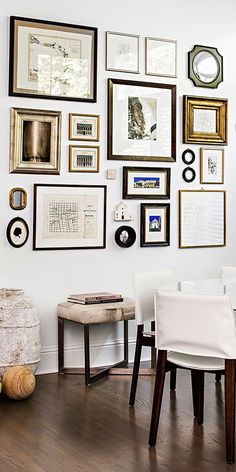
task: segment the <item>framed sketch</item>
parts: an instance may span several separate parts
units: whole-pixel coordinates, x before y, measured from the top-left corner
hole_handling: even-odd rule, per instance
[[[97,58],[97,28],[33,19],[11,16],[10,21],[10,59],[9,82],[9,95],[37,98],[57,99],[90,102],[96,102]]]
[[[25,220],[19,217],[16,217],[10,221],[7,227],[7,237],[9,244],[15,248],[19,248],[21,247],[27,242],[29,234],[29,229],[27,224]]]
[[[100,148],[97,146],[91,147],[93,146],[85,146],[69,145],[69,172],[99,172],[99,164]]]
[[[216,247],[225,246],[226,242],[226,192],[219,190],[179,190],[179,248],[191,248]]]
[[[168,168],[159,168],[153,167],[149,168],[145,167],[123,167],[123,199],[170,199],[170,178],[171,170]]]
[[[157,38],[146,37],[146,75],[160,76],[167,77],[177,77],[177,42],[174,40],[161,39]]]
[[[106,32],[106,70],[111,71],[125,72],[136,73],[140,73],[139,66],[139,36],[130,34],[113,32]]]
[[[91,115],[75,114],[69,113],[69,140],[92,141],[99,141],[100,133],[100,115]]]
[[[108,110],[108,159],[120,160],[172,161],[176,161],[176,86],[169,84],[162,84],[122,80],[118,79],[109,79],[108,84],[109,89]]]
[[[21,173],[54,174],[60,174],[61,143],[61,111],[24,109],[20,108],[11,108],[11,127],[10,150],[10,173]]]
[[[183,140],[185,143],[208,144],[215,144],[222,145],[227,144],[227,99],[202,97],[190,96],[183,96],[183,106],[184,108],[183,113],[184,117]]]
[[[170,204],[161,204],[151,203],[147,204],[141,203],[141,236],[140,243],[141,247],[164,246],[170,246]]]
[[[207,148],[200,148],[200,183],[207,184],[224,184],[224,149]]]
[[[82,185],[66,185],[34,184],[34,206],[33,229],[33,250],[62,249],[100,249],[105,248],[106,236],[105,237],[106,225],[106,186]]]

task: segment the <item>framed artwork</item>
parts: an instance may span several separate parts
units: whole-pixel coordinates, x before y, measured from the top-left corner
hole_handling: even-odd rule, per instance
[[[226,242],[226,192],[219,190],[179,190],[179,248],[193,248],[216,247],[225,246]]]
[[[19,217],[16,217],[10,221],[7,227],[7,237],[9,244],[15,248],[19,248],[21,247],[27,242],[29,234],[29,229],[27,224],[25,220]]]
[[[115,241],[117,244],[119,246],[123,248],[128,248],[132,246],[135,243],[136,239],[136,233],[133,227],[127,226],[126,227],[125,225],[118,228],[115,233]]]
[[[168,168],[159,168],[153,167],[149,168],[145,167],[123,167],[123,199],[170,199],[170,180],[171,170]]]
[[[217,144],[222,145],[227,144],[227,99],[214,98],[190,96],[183,96],[183,113],[184,117],[183,140],[185,143],[208,144]]]
[[[147,204],[141,203],[141,236],[140,243],[141,247],[164,246],[170,246],[170,204],[161,204],[151,203]]]
[[[100,115],[95,115],[75,114],[69,113],[69,140],[92,141],[99,141],[100,133]]]
[[[177,77],[177,42],[174,40],[161,39],[157,38],[146,37],[146,75],[160,76],[167,77]]]
[[[196,174],[195,170],[192,167],[188,166],[183,170],[182,175],[183,180],[187,183],[191,183],[195,180]]]
[[[10,21],[10,59],[9,82],[9,95],[37,98],[58,99],[89,102],[96,102],[97,74],[97,28],[33,19],[11,16]]]
[[[118,79],[108,79],[108,159],[120,160],[165,161],[176,161],[176,86],[169,84],[162,84],[122,80]]]
[[[61,145],[61,111],[24,109],[20,108],[11,108],[11,130],[10,153],[10,173],[21,173],[54,174],[60,174]]]
[[[188,54],[188,77],[191,79],[195,86],[209,88],[217,88],[219,84],[223,81],[223,57],[216,48],[198,45],[195,45],[192,50]]]
[[[200,148],[200,183],[207,184],[224,184],[224,149],[204,148]]]
[[[66,185],[34,184],[34,205],[33,228],[33,250],[90,249],[100,249],[105,248],[106,238],[106,186],[82,185]]]
[[[111,71],[125,72],[136,73],[140,73],[139,66],[139,36],[137,35],[113,32],[106,32],[106,70]]]
[[[27,206],[27,193],[25,189],[19,187],[15,187],[10,190],[9,197],[9,204],[12,209],[17,211],[22,210]]]
[[[85,146],[69,145],[69,172],[99,172],[100,147],[96,146],[92,147],[93,146]]]

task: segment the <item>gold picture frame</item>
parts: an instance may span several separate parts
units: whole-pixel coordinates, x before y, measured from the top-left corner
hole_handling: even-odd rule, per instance
[[[27,194],[26,190],[20,187],[15,187],[10,190],[9,197],[9,204],[12,209],[17,211],[22,210],[27,206]]]
[[[69,113],[69,140],[80,141],[99,141],[100,137],[100,115],[88,114],[81,114]]]
[[[227,107],[228,101],[227,99],[203,97],[189,96],[183,96],[183,115],[184,119],[183,132],[183,143],[208,144],[214,144],[223,145],[227,144],[227,123],[228,119],[227,114]]]
[[[62,113],[58,111],[17,108],[11,108],[10,159],[10,173],[52,174],[60,174],[61,139],[61,121]]]
[[[91,146],[69,145],[69,172],[84,172],[97,173],[99,172],[100,158],[100,146]],[[77,149],[77,154],[75,153]]]
[[[224,184],[224,149],[210,148],[200,148],[200,183],[205,184]]]

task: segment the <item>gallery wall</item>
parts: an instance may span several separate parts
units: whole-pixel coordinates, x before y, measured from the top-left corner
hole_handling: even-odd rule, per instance
[[[38,306],[41,323],[42,347],[42,357],[38,373],[57,372],[57,322],[56,311],[58,303],[65,300],[70,293],[96,291],[119,291],[125,296],[132,296],[132,273],[139,271],[151,271],[172,266],[178,279],[185,279],[217,276],[221,265],[236,264],[236,222],[235,213],[236,191],[235,179],[236,173],[236,65],[234,52],[236,40],[236,6],[234,0],[229,0],[218,8],[218,1],[200,0],[193,7],[187,0],[161,2],[157,0],[149,0],[145,2],[131,0],[78,2],[78,0],[33,2],[29,0],[8,0],[0,5],[0,93],[1,97],[0,116],[0,139],[1,147],[0,170],[0,259],[1,263],[0,282],[1,287],[22,287]],[[145,75],[144,50],[145,36],[178,40],[178,79],[152,77],[150,81],[177,84],[177,163],[157,163],[158,167],[171,167],[171,187],[170,210],[171,220],[170,247],[141,248],[139,242],[139,224],[140,200],[128,200],[128,207],[135,219],[130,223],[137,232],[137,241],[130,249],[122,249],[115,244],[114,234],[120,223],[113,221],[114,206],[121,201],[122,193],[122,165],[136,165],[128,161],[107,161],[107,81],[108,77],[149,81],[149,77]],[[97,103],[90,104],[66,101],[12,97],[8,97],[9,25],[11,15],[98,27],[98,86]],[[199,178],[199,145],[190,145],[197,155],[193,166],[196,171],[196,180],[191,184],[186,184],[182,178],[183,165],[180,154],[189,146],[182,143],[182,98],[183,94],[229,98],[228,133],[228,144],[225,148],[225,184],[213,187],[227,190],[227,235],[226,248],[178,249],[178,189],[200,189]],[[107,185],[107,247],[100,250],[32,251],[33,183],[42,183]],[[41,175],[9,174],[9,153],[10,107],[62,110],[61,175]],[[68,129],[69,116],[71,112],[97,114],[101,115],[101,134],[100,145],[101,157],[99,174],[68,174],[68,156],[69,152]],[[105,31],[141,34],[140,47],[141,74],[137,75],[105,71]],[[196,88],[187,77],[187,53],[195,44],[217,47],[224,59],[224,80],[216,90]],[[97,364],[108,364],[119,357],[123,333],[118,325],[103,325],[92,331],[92,361]],[[30,238],[24,247],[16,249],[10,246],[5,235],[9,221],[19,215],[27,221],[30,231]],[[83,365],[82,337],[78,327],[73,327],[66,332],[66,362],[72,365]],[[28,194],[28,206],[20,212],[16,212],[9,207],[9,192],[12,187],[24,187]],[[135,341],[135,324],[130,322],[130,357],[132,358]],[[106,180],[106,169],[117,169],[117,180]],[[151,166],[150,161],[143,166]]]

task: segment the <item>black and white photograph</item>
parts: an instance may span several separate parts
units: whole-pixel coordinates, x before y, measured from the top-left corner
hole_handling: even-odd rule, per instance
[[[157,140],[157,101],[156,99],[137,97],[128,97],[128,139],[147,140]]]
[[[69,115],[69,140],[84,141],[99,141],[100,135],[100,115],[77,114],[71,113]]]
[[[99,172],[100,149],[99,146],[85,146],[69,145],[69,172]]]

